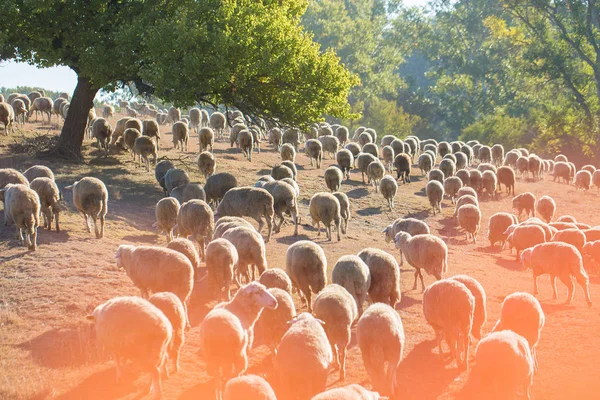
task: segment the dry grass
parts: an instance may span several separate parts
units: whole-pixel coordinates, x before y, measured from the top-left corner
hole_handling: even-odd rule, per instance
[[[129,372],[130,383],[114,385],[114,368],[107,355],[97,349],[84,318],[98,304],[114,296],[139,294],[124,273],[116,269],[113,258],[116,247],[122,243],[164,245],[164,238],[153,231],[154,205],[163,196],[151,173],[147,173],[125,153],[97,159],[99,152],[91,142],[85,141],[86,164],[71,164],[49,160],[41,161],[53,169],[61,188],[84,176],[94,175],[106,182],[109,192],[109,208],[105,239],[97,240],[85,231],[82,218],[73,208],[69,192],[64,195],[70,209],[61,216],[61,232],[39,230],[38,252],[29,253],[15,241],[13,227],[0,227],[0,398],[21,399],[37,398],[92,399],[140,398],[150,377]],[[426,220],[434,232],[449,244],[449,274],[464,273],[472,275],[482,283],[488,294],[488,321],[483,330],[489,331],[498,315],[501,302],[506,295],[518,290],[531,291],[531,273],[521,269],[509,252],[490,247],[485,237],[488,217],[496,211],[510,211],[510,199],[503,193],[499,202],[482,202],[483,222],[478,244],[469,244],[451,219],[453,210],[449,200],[445,200],[442,214],[432,218],[423,189],[425,182],[416,169],[413,183],[399,186],[394,212],[389,212],[382,196],[360,182],[360,173],[354,172],[341,189],[351,198],[351,217],[348,234],[339,242],[328,242],[310,226],[302,226],[297,237],[292,237],[293,227],[287,224],[266,247],[269,267],[284,267],[286,247],[300,238],[314,240],[323,246],[331,269],[341,255],[358,253],[364,247],[378,247],[396,255],[392,244],[385,243],[381,230],[398,217],[411,216]],[[596,399],[600,384],[596,378],[600,349],[596,332],[600,329],[600,318],[595,308],[587,309],[579,288],[571,307],[552,300],[548,277],[540,279],[540,299],[548,318],[538,349],[539,368],[532,391],[534,399]],[[469,373],[458,373],[453,365],[438,359],[433,331],[424,321],[421,308],[421,291],[412,291],[413,270],[405,265],[402,269],[402,301],[397,308],[403,320],[406,336],[404,358],[397,375],[401,399],[455,398],[465,383]],[[182,370],[164,382],[164,396],[169,399],[210,399],[212,384],[198,355],[197,328],[190,331],[182,353]],[[558,202],[557,215],[569,214],[590,225],[600,225],[600,218],[595,211],[599,197],[596,193],[575,192],[575,188],[547,181],[533,183],[517,182],[516,193],[528,190],[538,195],[549,194]],[[216,143],[217,171],[234,172],[242,185],[250,185],[279,162],[279,154],[265,145],[251,164],[226,143]],[[334,161],[326,157],[320,170],[315,169],[303,153],[297,156],[301,192],[300,214],[306,224],[309,198],[316,192],[326,190],[322,174]],[[160,154],[190,172],[193,181],[204,183],[195,166],[196,137],[190,138],[190,153],[173,151],[167,127],[161,127],[163,139]],[[0,167],[13,167],[23,170],[38,162],[28,154],[10,154],[14,137],[0,136]],[[346,383],[369,384],[358,349],[355,345],[348,354]],[[192,326],[196,328],[213,303],[203,295],[203,287],[195,287],[190,308]],[[272,368],[266,347],[260,347],[250,352],[250,372],[270,375]],[[28,124],[17,136],[28,143],[41,133],[58,133],[57,125]],[[599,302],[598,276],[592,276],[590,288],[592,299]],[[337,381],[338,373],[331,373],[329,386],[345,384]],[[562,298],[567,290],[558,284]],[[434,278],[426,276],[430,284]]]

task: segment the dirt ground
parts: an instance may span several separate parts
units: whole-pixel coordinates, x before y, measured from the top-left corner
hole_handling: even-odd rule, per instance
[[[22,170],[39,163],[52,167],[60,189],[85,175],[103,179],[110,191],[105,238],[98,240],[85,231],[82,217],[75,212],[69,191],[64,196],[70,210],[61,214],[61,232],[38,229],[38,250],[30,253],[15,240],[13,227],[0,226],[0,399],[143,399],[150,377],[131,370],[128,382],[116,386],[114,365],[90,338],[90,329],[84,318],[97,305],[115,296],[139,294],[124,272],[116,268],[113,256],[118,245],[123,243],[165,245],[165,238],[153,230],[154,206],[163,194],[152,173],[139,166],[125,153],[102,158],[90,140],[84,141],[87,164],[71,164],[53,160],[35,160],[31,156],[10,154],[8,145],[38,134],[58,134],[58,127],[54,119],[52,124],[30,123],[13,135],[0,137],[0,168],[11,167]],[[324,248],[330,270],[341,255],[357,253],[365,247],[378,247],[400,258],[392,243],[386,243],[381,230],[397,218],[410,216],[425,220],[449,246],[449,275],[468,274],[479,280],[487,292],[488,323],[484,326],[485,334],[490,331],[498,317],[501,303],[508,294],[517,291],[532,291],[532,271],[524,271],[509,251],[490,247],[487,237],[487,220],[494,212],[511,210],[511,197],[502,192],[499,201],[482,202],[482,227],[477,244],[466,243],[464,234],[452,219],[453,208],[446,198],[442,214],[433,217],[424,192],[425,180],[417,169],[410,184],[400,185],[393,212],[389,211],[382,196],[361,182],[360,172],[353,171],[350,181],[343,184],[342,189],[351,199],[351,217],[347,233],[340,242],[329,242],[308,225],[301,226],[295,238],[292,225],[287,225],[266,245],[269,268],[284,267],[286,248],[300,239],[314,240]],[[540,299],[547,319],[537,351],[539,366],[532,388],[533,399],[597,399],[600,392],[598,365],[600,361],[600,280],[597,274],[590,273],[590,290],[594,307],[586,307],[581,288],[577,286],[574,301],[570,306],[562,305],[567,289],[559,282],[559,301],[553,301],[548,275],[540,279]],[[459,396],[471,370],[459,373],[454,364],[439,360],[433,332],[422,316],[422,290],[413,290],[413,269],[405,264],[401,269],[402,302],[396,307],[403,321],[406,339],[403,360],[397,372],[398,399],[451,399]],[[213,386],[198,355],[198,325],[214,302],[205,295],[200,284],[193,292],[190,308],[191,329],[182,350],[181,371],[162,382],[165,399],[209,399],[213,392]],[[531,191],[537,196],[548,194],[557,201],[557,216],[568,214],[587,224],[600,225],[597,191],[583,193],[547,178],[539,182],[517,182],[516,193]],[[235,149],[222,141],[214,146],[218,170],[234,173],[241,185],[251,185],[280,161],[279,154],[265,143],[250,163]],[[321,170],[311,167],[308,158],[302,153],[297,156],[300,214],[306,224],[309,198],[316,192],[326,191],[322,172],[335,161],[325,157]],[[160,127],[163,132],[159,157],[167,157],[188,171],[194,182],[205,183],[196,168],[197,138],[192,136],[188,153],[174,152],[168,127]],[[360,352],[353,339],[348,355],[346,382],[338,382],[338,372],[330,372],[328,386],[333,387],[353,383],[369,386],[369,380],[362,363]],[[251,350],[249,372],[269,376],[272,366],[269,351],[263,346]],[[303,311],[299,299],[295,297],[298,312]],[[435,279],[425,275],[426,285]],[[471,363],[476,344],[471,344]]]

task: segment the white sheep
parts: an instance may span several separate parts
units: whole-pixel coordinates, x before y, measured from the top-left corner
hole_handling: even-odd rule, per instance
[[[177,251],[185,256],[190,262],[193,268],[194,272],[194,282],[198,274],[198,269],[201,263],[197,248],[195,244],[191,240],[181,237],[177,237],[179,238],[175,238],[168,243],[166,247],[173,250]]]
[[[199,147],[199,152],[210,151],[211,153],[213,152],[214,138],[214,133],[212,129],[208,127],[203,127],[198,131]]]
[[[476,243],[478,233],[480,229],[481,219],[481,213],[480,208],[476,206],[471,204],[466,204],[458,208],[458,220],[459,226],[465,230],[466,236],[466,240],[469,241],[469,234],[470,234],[474,243]]]
[[[256,270],[260,276],[268,267],[266,257],[266,252],[265,243],[261,235],[257,233],[254,229],[243,226],[238,226],[229,229],[222,234],[222,238],[230,241],[236,248],[238,255],[238,262],[234,274],[234,278],[239,285],[242,281],[241,278],[245,278],[246,283],[256,278]]]
[[[292,282],[293,287],[299,290],[300,297],[303,303],[307,305],[309,312],[312,312],[311,291],[316,294],[322,290],[327,283],[327,278],[326,274],[327,268],[327,260],[323,249],[317,244],[311,241],[305,240],[300,240],[288,247],[286,255],[286,271]]]
[[[394,241],[396,234],[401,231],[406,232],[413,236],[420,234],[429,234],[430,232],[429,226],[423,221],[413,218],[397,218],[392,224],[388,226],[381,232],[385,234],[385,241],[388,243]]]
[[[277,301],[277,308],[273,309],[264,309],[261,313],[255,325],[255,339],[253,347],[257,347],[258,344],[264,344],[268,346],[272,354],[276,355],[276,349],[280,342],[282,337],[288,331],[289,323],[296,315],[296,311],[294,303],[290,293],[278,288],[269,288],[268,291]]]
[[[172,360],[175,367],[175,372],[178,372],[180,368],[179,361],[181,347],[183,346],[185,340],[186,318],[185,309],[180,299],[172,293],[168,292],[161,292],[153,294],[153,295],[147,300],[163,312],[171,324],[172,328],[172,336],[167,351],[169,359]]]
[[[432,283],[423,294],[423,312],[426,320],[435,332],[440,358],[444,357],[442,346],[442,339],[445,339],[456,362],[459,369],[466,369],[468,360],[470,336],[473,324],[475,305],[475,298],[464,284],[456,280],[446,279]]]
[[[90,219],[92,220],[94,227],[96,238],[102,238],[104,233],[105,218],[107,213],[108,192],[104,183],[99,179],[92,177],[85,177],[71,185],[65,187],[64,190],[73,190],[73,202],[78,211],[82,213],[87,231],[91,233]],[[99,218],[100,226],[98,227],[97,221]]]
[[[35,251],[37,247],[37,229],[40,224],[39,217],[41,206],[38,194],[32,189],[25,185],[19,184],[8,184],[2,189],[0,189],[0,196],[4,201],[4,208],[5,226],[9,223],[14,223],[16,228],[16,237],[30,250]]]
[[[292,293],[292,284],[291,280],[289,276],[283,269],[279,268],[272,268],[266,270],[261,274],[258,281],[268,288],[278,288],[287,292],[290,294]]]
[[[31,179],[30,188],[34,190],[38,195],[40,201],[41,211],[44,222],[44,227],[50,231],[53,220],[55,221],[56,232],[60,231],[59,220],[59,214],[63,207],[59,202],[61,197],[58,187],[53,179],[46,177],[39,177],[32,180]]]
[[[309,204],[309,210],[313,225],[316,225],[320,237],[321,229],[320,222],[324,223],[328,241],[332,240],[331,226],[332,222],[335,224],[337,232],[337,238],[340,242],[340,221],[341,219],[340,204],[336,197],[329,193],[322,192],[318,193],[315,193],[312,197]]]
[[[223,300],[223,296],[228,302],[230,299],[230,288],[234,273],[234,270],[238,262],[238,255],[237,250],[233,244],[227,240],[222,238],[217,238],[209,243],[206,249],[205,258],[208,279],[217,294],[217,300]]]
[[[333,359],[336,369],[340,369],[340,380],[345,380],[346,350],[351,340],[351,325],[358,316],[358,312],[355,300],[352,296],[344,287],[337,284],[332,284],[325,287],[316,297],[313,306],[313,315],[324,322],[324,328],[333,352]]]
[[[370,306],[360,318],[357,325],[357,340],[364,364],[374,389],[383,394],[394,395],[395,390],[394,385],[396,370],[402,358],[405,339],[403,325],[400,317],[396,311],[387,304],[375,303]]]
[[[348,222],[350,218],[350,202],[348,197],[345,193],[339,192],[334,192],[333,194],[338,200],[340,204],[340,213],[342,221],[341,230],[343,235],[347,233]]]
[[[224,195],[216,210],[215,219],[225,216],[236,216],[241,217],[246,216],[255,219],[259,224],[257,231],[260,233],[266,221],[268,228],[268,233],[265,242],[269,242],[272,231],[272,221],[274,213],[274,200],[272,195],[264,189],[251,187],[239,187],[228,190]],[[208,190],[207,192],[207,200],[208,198]]]
[[[516,261],[520,260],[521,251],[529,248],[546,241],[546,234],[541,226],[537,225],[529,225],[521,224],[513,228],[512,233],[508,234],[505,245],[508,245],[512,250],[513,246],[516,250]],[[511,230],[512,226],[507,229],[506,233]]]
[[[269,383],[262,377],[255,375],[242,375],[229,380],[226,385],[224,391],[224,400],[238,400],[242,399],[247,400],[277,400],[275,393]]]
[[[359,314],[362,315],[363,311],[363,304],[366,299],[371,282],[371,277],[369,268],[362,259],[357,256],[351,255],[346,255],[339,258],[332,270],[332,282],[343,286],[352,296],[356,302]]]
[[[364,248],[357,256],[365,262],[369,269],[371,278],[371,283],[368,292],[370,302],[381,302],[389,305],[393,307],[401,300],[400,281],[400,269],[394,257],[386,252],[382,250],[374,248]]]
[[[312,398],[312,400],[374,400],[385,399],[382,397],[380,397],[379,393],[370,391],[364,388],[358,384],[351,384],[346,386],[330,389],[324,392],[323,392]]]
[[[134,144],[133,148],[133,152],[138,156],[138,165],[143,161],[146,166],[146,170],[149,171],[150,167],[149,156],[152,155],[153,157],[153,163],[156,164],[157,160],[157,145],[154,139],[147,136],[141,136],[136,138]]]
[[[120,384],[122,364],[124,360],[131,360],[138,369],[151,374],[152,380],[149,391],[156,398],[161,398],[161,371],[166,362],[168,346],[172,339],[172,325],[164,314],[148,301],[138,297],[116,297],[96,307],[92,314],[87,316],[87,320],[93,321],[96,339],[113,355],[116,362],[116,382]]]
[[[332,192],[336,192],[340,190],[341,184],[343,180],[343,175],[341,169],[336,166],[331,166],[325,170],[324,175],[325,182],[328,189]]]
[[[417,290],[417,280],[419,276],[422,284],[422,289],[425,290],[425,286],[421,269],[424,269],[427,273],[435,276],[438,280],[442,279],[443,274],[447,272],[448,263],[447,259],[448,255],[448,249],[446,244],[439,238],[431,234],[421,234],[413,236],[405,232],[397,232],[395,239],[395,246],[400,252],[400,265],[403,265],[404,256],[408,263],[415,268],[415,277],[413,290]]]
[[[155,207],[155,216],[157,221],[153,226],[166,235],[167,243],[174,239],[174,228],[177,223],[177,216],[180,209],[180,205],[178,200],[172,197],[167,197],[158,201]]]
[[[204,151],[199,154],[197,161],[198,168],[206,180],[215,173],[216,167],[216,161],[214,155],[208,151]]]
[[[465,285],[469,289],[475,300],[475,305],[473,319],[473,323],[471,332],[474,338],[481,339],[482,335],[482,329],[487,320],[487,299],[485,291],[482,285],[475,279],[467,275],[456,275],[449,278],[450,279],[455,280]]]
[[[442,202],[444,194],[444,188],[442,184],[437,180],[430,180],[426,186],[426,192],[428,199],[433,211],[433,215],[435,216],[437,212],[441,212],[442,206]]]
[[[377,194],[379,187],[379,182],[383,177],[385,173],[385,166],[377,159],[372,162],[367,166],[367,170],[368,182],[373,184]]]
[[[31,182],[36,178],[44,177],[50,179],[54,181],[55,179],[54,174],[51,169],[45,166],[41,165],[34,165],[26,170],[23,174],[28,181]]]
[[[212,237],[214,229],[214,218],[212,210],[206,202],[201,200],[193,199],[182,204],[177,215],[177,229],[180,236],[186,237],[191,236],[194,241],[198,243],[200,256],[203,260],[205,257],[205,243],[209,241]]]

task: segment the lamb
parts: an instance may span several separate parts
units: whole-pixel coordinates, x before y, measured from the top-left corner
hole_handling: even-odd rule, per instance
[[[521,194],[514,197],[512,201],[512,207],[518,211],[517,217],[521,215],[524,210],[527,216],[532,215],[530,216],[535,217],[535,207],[536,199],[534,195],[530,192],[526,192]]]
[[[333,359],[336,369],[340,369],[340,380],[345,380],[346,350],[350,342],[351,336],[351,326],[358,315],[356,303],[353,297],[344,287],[337,284],[332,284],[325,287],[316,297],[314,303],[314,316],[324,322],[324,328],[333,352]]]
[[[277,400],[275,393],[267,381],[262,377],[255,375],[242,375],[229,380],[226,385],[224,391],[224,400],[237,400],[241,399],[250,400]]]
[[[378,159],[372,155],[368,153],[359,153],[357,157],[356,157],[358,169],[360,170],[362,177],[362,182],[365,183],[365,175],[366,173],[368,177],[368,170],[367,172],[368,167],[371,162],[378,161]]]
[[[309,204],[309,212],[312,219],[313,226],[316,226],[318,230],[318,236],[320,236],[321,229],[320,225],[321,221],[325,227],[327,239],[332,242],[331,224],[334,223],[337,231],[337,240],[341,241],[340,234],[341,206],[336,197],[329,193],[321,192],[313,195]]]
[[[371,277],[369,268],[362,259],[357,256],[351,255],[346,255],[339,258],[332,270],[332,282],[343,286],[352,296],[355,300],[357,305],[359,315],[363,314],[363,304],[367,296],[371,283]]]
[[[402,178],[403,183],[410,183],[411,166],[412,160],[411,162],[411,157],[407,154],[403,152],[399,154],[394,158],[394,167],[397,173],[397,179]]]
[[[166,316],[170,323],[172,328],[172,336],[168,346],[167,352],[169,359],[172,360],[175,367],[175,372],[178,372],[180,368],[179,363],[180,350],[184,343],[185,339],[186,319],[185,310],[179,298],[172,293],[168,292],[160,292],[151,296],[148,300]],[[164,365],[166,370],[166,360]]]
[[[369,269],[371,278],[371,283],[368,291],[369,299],[372,303],[382,302],[394,307],[401,300],[400,281],[400,269],[394,257],[384,251],[374,248],[366,248],[356,255],[365,262]]]
[[[326,334],[319,320],[307,313],[302,313],[292,320],[290,327],[283,337],[277,349],[277,353],[274,362],[275,373],[285,394],[290,398],[307,399],[312,397],[325,389],[327,380],[328,368],[333,358],[331,347],[328,342]]]
[[[105,217],[107,213],[108,190],[102,181],[93,177],[85,177],[71,185],[63,189],[73,191],[73,202],[78,211],[83,214],[85,226],[89,234],[91,233],[90,218],[93,222],[96,239],[102,238],[104,233]],[[98,228],[97,220],[100,219],[100,225]]]
[[[280,151],[281,159],[285,161],[285,160],[289,160],[290,161],[295,162],[296,153],[295,149],[293,145],[289,143],[285,143],[281,146]]]
[[[10,222],[15,223],[16,229],[16,236],[30,251],[35,251],[37,247],[37,229],[40,224],[39,217],[41,207],[39,197],[35,190],[23,184],[14,184],[10,183],[0,190],[0,196],[4,201],[4,208],[5,226]]]
[[[357,325],[357,340],[361,353],[362,359],[374,389],[381,393],[393,396],[395,391],[394,384],[396,371],[402,358],[405,339],[403,325],[399,315],[393,308],[386,304],[376,303],[370,306],[360,318]]]
[[[176,121],[172,126],[172,137],[174,149],[180,148],[182,152],[188,150],[189,132],[188,126],[182,121]]]
[[[464,284],[456,280],[450,279],[445,279],[434,283],[427,287],[423,295],[423,312],[426,320],[435,332],[440,358],[444,357],[441,344],[444,337],[456,362],[459,369],[466,369],[468,361],[470,336],[473,324],[475,305],[475,298]]]
[[[553,299],[557,300],[556,281],[557,276],[568,287],[568,293],[565,303],[570,304],[573,298],[574,292],[574,285],[572,281],[571,276],[575,277],[577,281],[583,289],[587,305],[591,307],[592,304],[589,293],[588,284],[589,279],[583,265],[582,258],[579,252],[575,246],[566,243],[556,242],[548,242],[539,244],[524,251],[521,257],[521,262],[526,269],[532,268],[534,280],[534,295],[538,294],[537,280],[538,276],[548,273],[551,277],[553,292]]]
[[[387,202],[390,211],[392,211],[394,207],[394,199],[396,195],[398,188],[396,181],[393,177],[389,175],[385,175],[379,182],[379,190],[382,195]]]
[[[536,348],[543,328],[545,324],[545,316],[542,308],[539,302],[533,295],[523,292],[516,292],[507,296],[504,300],[501,308],[500,317],[493,328],[492,332],[499,332],[505,330],[510,330],[521,336],[527,340],[532,356],[534,363],[537,369]]]
[[[109,151],[108,147],[112,132],[112,128],[106,119],[102,118],[97,118],[92,126],[92,136],[97,139],[98,150],[104,150],[105,157],[107,156]]]
[[[469,241],[469,233],[471,236],[474,244],[476,243],[477,235],[479,231],[480,227],[481,217],[481,212],[479,208],[475,205],[470,204],[466,204],[459,207],[457,211],[458,220],[459,226],[465,230],[466,234],[466,240]]]
[[[312,312],[311,292],[317,294],[324,288],[327,283],[326,270],[327,272],[327,261],[323,249],[317,244],[311,241],[305,240],[300,240],[288,247],[286,255],[286,271],[292,282],[293,287],[297,288],[302,302],[306,304],[309,312]]]
[[[435,180],[443,184],[444,176],[443,172],[440,170],[436,168],[432,169],[431,169],[428,174],[428,181],[433,181]]]
[[[358,384],[351,384],[346,386],[330,389],[315,396],[312,400],[338,400],[342,399],[355,400],[376,400],[381,399],[379,393],[370,391],[364,388]]]
[[[425,288],[421,269],[424,269],[427,273],[435,276],[438,280],[442,279],[443,274],[447,272],[447,265],[448,249],[446,244],[439,238],[431,234],[420,234],[413,236],[405,232],[398,232],[395,237],[395,246],[400,252],[400,267],[404,261],[403,257],[406,257],[407,262],[415,268],[415,277],[413,290],[417,290],[417,278],[420,277],[423,291]]]
[[[418,220],[414,218],[399,218],[389,225],[381,232],[385,234],[385,241],[388,243],[394,240],[397,233],[402,231],[408,233],[413,236],[420,234],[426,234],[430,233],[429,227],[425,222]]]
[[[197,161],[198,168],[206,180],[215,173],[216,165],[216,161],[214,155],[208,151],[204,151],[199,154]]]
[[[32,180],[30,186],[38,195],[45,228],[51,230],[52,221],[55,220],[56,231],[60,232],[59,221],[59,214],[62,208],[59,202],[61,196],[58,188],[53,179],[46,177],[39,177]]]
[[[153,139],[146,136],[142,136],[135,139],[133,150],[135,154],[139,156],[139,164],[143,160],[146,166],[146,170],[149,172],[150,169],[149,164],[148,156],[152,154],[154,165],[157,161],[157,150],[156,143]]]
[[[333,194],[338,200],[340,204],[340,212],[342,223],[341,228],[342,234],[347,234],[348,221],[350,218],[350,202],[347,195],[341,192],[334,192]]]
[[[456,275],[449,278],[449,279],[457,281],[466,286],[473,296],[475,301],[475,304],[473,316],[473,322],[471,332],[474,338],[478,339],[478,340],[482,338],[482,329],[487,320],[487,311],[486,309],[487,299],[485,291],[482,285],[475,279],[467,275]]]
[[[156,398],[161,398],[161,370],[165,366],[168,348],[173,336],[173,329],[167,317],[155,306],[148,301],[138,297],[116,297],[96,307],[92,314],[85,317],[94,323],[95,338],[114,356],[116,363],[116,381],[120,384],[121,378],[122,361],[130,359],[138,369],[151,374],[152,380],[149,391]]]
[[[334,166],[330,166],[332,167],[327,168],[324,174],[324,177],[327,188],[332,192],[340,191],[341,184],[344,178],[342,172],[339,167]]]
[[[532,384],[534,369],[534,361],[526,340],[518,334],[509,330],[491,333],[480,341],[475,351],[475,358],[476,364],[472,373],[473,379],[477,379],[479,393],[486,393],[487,398],[502,399],[516,398],[520,392],[525,394],[526,399],[530,399],[529,391]]]
[[[231,228],[224,232],[221,237],[230,241],[235,246],[238,256],[238,260],[234,274],[234,278],[239,285],[243,277],[247,283],[254,279],[257,275],[255,274],[256,270],[260,276],[268,267],[266,257],[265,243],[261,235],[252,228],[244,226],[231,227]]]
[[[426,186],[426,192],[428,199],[433,211],[433,215],[435,216],[437,211],[441,213],[443,196],[444,196],[444,189],[443,184],[436,180],[430,180]]]
[[[443,189],[444,189],[444,193],[450,196],[453,205],[456,203],[457,193],[461,189],[463,185],[461,179],[456,176],[450,176],[444,180]]]
[[[579,170],[575,175],[575,186],[577,190],[581,189],[585,190],[589,190],[591,185],[592,179],[592,175],[589,171],[585,170]]]
[[[350,170],[352,169],[354,162],[354,157],[351,151],[346,149],[340,149],[336,154],[336,161],[339,167],[344,175],[346,179],[350,179]],[[318,166],[320,169],[320,161]]]
[[[164,178],[166,191],[170,194],[174,189],[182,185],[190,183],[190,178],[186,171],[179,169],[175,168],[171,168],[165,173]]]
[[[186,237],[191,236],[192,240],[199,244],[199,252],[201,259],[205,259],[205,243],[211,239],[214,229],[214,219],[212,210],[206,202],[198,199],[193,199],[182,204],[177,215],[177,228],[180,236]]]
[[[162,160],[155,165],[155,177],[157,181],[163,190],[165,196],[167,196],[168,192],[166,187],[165,176],[170,169],[174,169],[174,164],[169,160]],[[188,180],[189,183],[189,177]]]
[[[187,183],[179,186],[172,190],[170,196],[175,198],[182,204],[190,200],[196,199],[206,201],[206,195],[201,185],[197,183]]]
[[[314,160],[317,168],[321,169],[322,154],[323,154],[321,142],[315,139],[308,139],[305,144],[305,151],[310,160],[310,165],[313,166],[313,160]]]
[[[222,200],[216,210],[215,218],[217,219],[223,216],[237,216],[241,217],[245,216],[253,218],[259,223],[258,232],[260,233],[265,223],[262,219],[264,218],[268,227],[268,232],[266,242],[270,240],[272,229],[272,220],[274,213],[274,201],[273,197],[269,192],[262,188],[244,187],[232,188],[225,193]]]
[[[291,280],[289,276],[283,269],[279,268],[272,268],[266,270],[261,274],[258,281],[264,285],[268,288],[277,288],[288,292],[291,296],[292,292],[292,284]]]
[[[556,208],[556,204],[553,198],[544,194],[537,202],[536,205],[536,209],[538,213],[546,222],[550,223],[554,215]]]
[[[498,212],[491,216],[488,223],[488,238],[490,242],[490,246],[493,247],[496,242],[500,242],[502,248],[503,247],[508,236],[506,232],[510,226],[518,224],[518,218],[513,214],[502,212]]]

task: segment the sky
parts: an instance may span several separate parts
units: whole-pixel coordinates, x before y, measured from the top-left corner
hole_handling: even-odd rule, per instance
[[[75,73],[67,67],[38,68],[24,63],[18,63],[11,61],[4,61],[0,63],[0,87],[12,88],[18,86],[27,86],[38,87],[49,90],[65,92],[72,94],[77,82],[77,77]],[[426,4],[429,0],[404,0],[405,6],[417,6]]]

